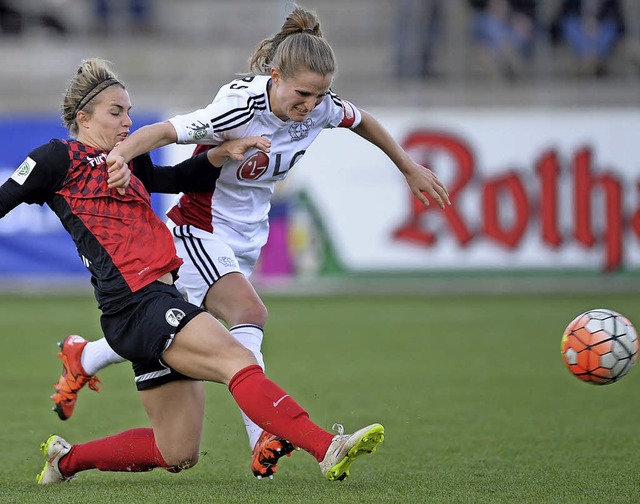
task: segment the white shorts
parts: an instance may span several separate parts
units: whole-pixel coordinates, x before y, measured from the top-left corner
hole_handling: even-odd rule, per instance
[[[205,297],[210,287],[218,280],[227,274],[234,272],[239,272],[249,278],[255,267],[263,244],[257,246],[244,236],[225,226],[217,224],[213,234],[190,225],[176,226],[172,221],[168,220],[167,225],[172,233],[178,256],[182,258],[184,263],[179,270],[179,277],[175,283],[176,287],[188,301],[197,306],[202,306]]]

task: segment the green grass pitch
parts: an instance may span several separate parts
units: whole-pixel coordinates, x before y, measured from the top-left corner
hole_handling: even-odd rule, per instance
[[[264,347],[268,374],[303,404],[316,422],[329,430],[334,422],[343,423],[348,431],[376,421],[386,426],[386,439],[375,454],[356,461],[346,482],[325,482],[314,459],[302,451],[282,460],[275,480],[255,480],[248,471],[249,449],[239,413],[224,386],[209,383],[201,463],[177,476],[158,469],[149,473],[123,474],[86,471],[68,484],[39,487],[34,481],[44,462],[37,446],[53,432],[72,442],[82,442],[148,424],[137,397],[129,364],[115,365],[99,374],[105,386],[99,394],[83,390],[74,417],[63,423],[50,411],[52,387],[60,370],[55,343],[70,332],[92,339],[99,337],[98,312],[91,295],[0,296],[0,334],[2,338],[0,429],[0,503],[77,502],[106,503],[119,502],[242,503],[259,502],[310,503],[640,503],[640,371],[634,370],[619,383],[598,387],[578,381],[565,368],[559,353],[562,330],[579,312],[600,307],[615,309],[640,325],[640,295],[605,295],[414,296],[265,298],[270,314]]]

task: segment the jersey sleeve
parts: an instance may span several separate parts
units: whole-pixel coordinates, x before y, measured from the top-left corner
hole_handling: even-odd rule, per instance
[[[175,194],[182,192],[197,192],[214,190],[216,181],[220,173],[220,169],[213,166],[208,160],[206,152],[195,156],[173,166],[162,166],[153,164],[149,154],[144,154],[133,159],[131,163],[133,173],[143,184],[148,192]]]
[[[234,89],[232,84],[223,87],[213,101],[206,107],[184,115],[179,115],[169,119],[176,131],[179,144],[201,144],[218,145],[227,140],[243,137],[247,126],[256,108],[256,102],[260,100],[265,101],[262,97],[253,96],[244,89]]]
[[[22,203],[43,205],[56,191],[62,184],[70,164],[67,148],[58,140],[54,140],[33,150],[7,181],[0,186],[0,218],[17,206]]]
[[[325,99],[330,109],[330,116],[329,123],[327,127],[332,128],[338,127],[349,128],[354,128],[360,124],[362,117],[358,108],[350,102],[341,98],[332,91],[331,90]]]

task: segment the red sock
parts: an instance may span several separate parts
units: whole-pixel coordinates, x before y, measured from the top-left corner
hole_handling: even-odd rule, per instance
[[[292,398],[275,383],[266,378],[260,366],[252,365],[241,370],[234,375],[229,384],[229,390],[244,413],[259,426],[270,433],[288,440],[313,455],[318,461],[322,460],[333,438],[332,434],[324,430],[310,420],[307,412]]]
[[[157,467],[168,468],[156,445],[152,428],[138,428],[125,431],[115,435],[81,444],[73,445],[69,453],[60,459],[59,470],[64,476],[69,477],[81,471],[92,469],[98,469],[102,471],[117,471],[138,472],[149,471]]]

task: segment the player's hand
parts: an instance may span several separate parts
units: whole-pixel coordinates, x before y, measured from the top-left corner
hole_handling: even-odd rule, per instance
[[[108,176],[107,180],[109,189],[116,188],[119,194],[124,195],[126,191],[126,188],[130,182],[131,172],[127,163],[125,163],[124,158],[120,156],[113,156],[111,159],[107,158],[107,172]]]
[[[229,158],[240,162],[244,157],[245,153],[251,148],[255,148],[266,153],[270,151],[271,144],[270,140],[262,136],[256,136],[233,140],[232,140],[225,143]]]
[[[261,136],[252,136],[233,140],[229,140],[218,146],[209,150],[207,154],[210,163],[216,166],[220,166],[230,159],[237,161],[243,160],[246,153],[249,149],[255,148],[266,153],[270,152],[271,142],[268,138]]]
[[[449,194],[444,184],[438,178],[434,172],[427,168],[412,161],[411,169],[405,175],[408,184],[412,192],[425,206],[429,206],[430,202],[426,195],[430,196],[438,205],[441,209],[451,204]]]

